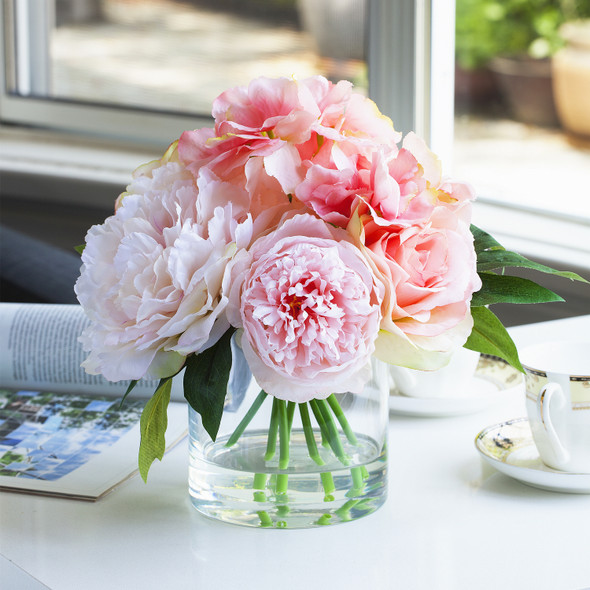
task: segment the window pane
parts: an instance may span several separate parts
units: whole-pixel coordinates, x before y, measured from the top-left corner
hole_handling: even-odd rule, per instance
[[[470,181],[481,196],[508,204],[542,209],[578,220],[590,220],[590,67],[590,29],[588,25],[569,31],[566,22],[590,17],[590,0],[524,0],[457,0],[456,22],[455,141],[454,173]],[[565,112],[576,91],[581,93],[573,117]]]
[[[335,13],[331,3],[301,0],[95,0],[40,0],[48,10],[39,10],[39,0],[16,0],[17,15],[24,19],[22,5],[34,7],[27,18],[46,30],[46,47],[39,47],[39,34],[17,41],[17,67],[21,71],[13,93],[58,99],[188,113],[205,114],[210,112],[212,99],[227,88],[248,83],[253,77],[291,75],[301,78],[320,73],[334,79],[350,79],[362,89],[368,87],[363,48],[364,0],[338,0]],[[32,80],[29,84],[22,64],[27,62],[27,50]],[[341,30],[346,23],[352,25],[350,32]],[[330,35],[329,30],[338,31],[338,35]]]

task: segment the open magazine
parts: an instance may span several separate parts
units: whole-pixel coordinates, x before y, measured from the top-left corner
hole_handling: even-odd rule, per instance
[[[0,303],[0,489],[92,500],[98,499],[137,471],[137,454],[140,439],[139,422],[143,407],[157,385],[156,381],[139,383],[121,406],[120,401],[129,383],[111,383],[99,376],[89,375],[79,366],[86,356],[77,340],[88,321],[79,305],[26,304]],[[185,436],[187,425],[186,405],[182,400],[182,381],[174,382],[168,415],[167,448],[171,447]]]

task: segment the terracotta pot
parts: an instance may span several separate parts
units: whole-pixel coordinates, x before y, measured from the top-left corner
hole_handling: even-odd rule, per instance
[[[574,134],[590,137],[590,21],[583,21],[575,23],[567,23],[559,30],[566,42],[566,47],[559,51],[552,60],[553,72],[553,86],[557,110],[560,120],[564,128]]]
[[[525,123],[543,126],[558,126],[559,122],[553,97],[551,62],[547,59],[534,59],[527,56],[499,57],[493,59],[490,64],[490,68],[494,73],[505,101],[515,119]]]
[[[484,105],[497,100],[499,95],[497,82],[492,72],[486,68],[480,68],[472,70],[466,70],[456,65],[455,72],[455,98],[458,103],[462,105]]]

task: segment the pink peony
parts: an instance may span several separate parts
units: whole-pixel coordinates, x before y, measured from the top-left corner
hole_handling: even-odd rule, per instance
[[[226,180],[242,173],[249,159],[255,156],[262,157],[264,164],[264,173],[276,179],[285,194],[292,193],[302,176],[301,161],[296,145],[311,139],[313,123],[321,114],[306,86],[286,78],[273,79],[257,78],[246,87],[237,87],[224,92],[214,101],[212,113],[215,119],[215,130],[208,129],[184,132],[179,141],[179,156],[196,177],[203,166],[207,166],[219,177]]]
[[[101,373],[111,381],[169,376],[183,366],[185,355],[203,350],[214,343],[230,325],[224,315],[229,287],[227,265],[238,249],[248,246],[251,236],[250,221],[239,224],[233,218],[231,204],[215,208],[206,223],[199,223],[197,211],[197,192],[192,175],[177,162],[169,162],[160,166],[144,166],[120,201],[115,215],[89,230],[82,258],[83,268],[75,288],[79,300],[92,322],[80,338],[84,349],[91,352],[83,365],[89,373]]]
[[[296,188],[295,195],[324,220],[341,227],[347,227],[356,209],[361,202],[373,210],[375,220],[386,225],[394,223],[404,227],[427,220],[437,206],[444,206],[459,211],[466,209],[461,214],[465,220],[470,217],[469,201],[473,199],[473,193],[467,185],[443,180],[438,159],[416,135],[409,133],[404,140],[403,147],[398,150],[396,146],[364,144],[358,151],[345,154],[339,144],[332,148],[332,158],[326,163],[318,158],[308,166],[305,180]]]
[[[297,187],[295,194],[296,198],[314,211],[321,219],[345,229],[361,198],[366,202],[371,200],[371,161],[361,153],[356,153],[346,156],[338,147],[334,147],[332,151],[337,158],[326,165],[319,163],[314,163],[308,167],[305,180]]]
[[[470,301],[473,293],[482,286],[476,271],[476,259],[470,227],[450,209],[439,205],[433,212],[427,223],[404,227],[383,224],[368,213],[354,218],[348,229],[359,238],[359,246],[364,248],[376,274],[381,277],[386,287],[383,308],[382,330],[376,345],[376,356],[392,364],[426,370],[439,368],[447,362],[453,350],[463,345],[470,333],[473,324],[470,312]]]
[[[320,76],[299,81],[285,78],[273,79],[259,78],[251,82],[248,87],[238,87],[226,91],[215,100],[213,107],[216,128],[183,132],[178,144],[178,156],[197,179],[204,174],[246,189],[251,197],[250,213],[254,219],[267,208],[271,207],[278,211],[283,206],[283,213],[299,206],[293,197],[312,163],[336,169],[335,161],[373,150],[376,142],[394,146],[399,137],[390,120],[381,114],[373,102],[352,91],[352,85],[347,82],[332,83]]]
[[[376,281],[368,265],[356,247],[350,243],[345,231],[332,228],[308,213],[287,219],[276,231],[258,239],[247,253],[243,252],[232,270],[232,288],[227,316],[235,326],[243,328],[242,346],[253,375],[264,390],[279,398],[299,402],[347,391],[360,392],[370,376],[370,360],[379,329],[381,300],[383,287]]]

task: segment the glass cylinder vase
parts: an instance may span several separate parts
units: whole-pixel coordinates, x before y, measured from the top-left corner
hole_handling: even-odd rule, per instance
[[[325,399],[312,400],[302,404],[280,400],[263,392],[252,377],[240,349],[233,346],[233,363],[223,415],[215,442],[203,428],[200,415],[189,407],[189,487],[192,505],[204,515],[230,523],[255,527],[282,528],[308,528],[350,521],[372,513],[385,502],[387,491],[387,444],[389,377],[387,366],[376,360],[372,360],[372,376],[361,393],[334,394]]]

